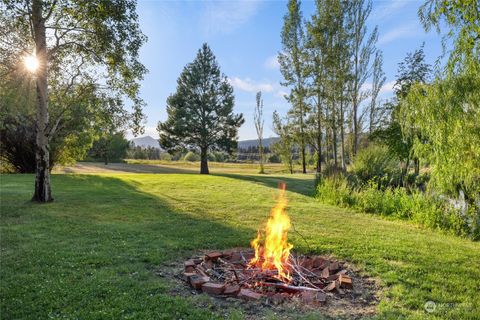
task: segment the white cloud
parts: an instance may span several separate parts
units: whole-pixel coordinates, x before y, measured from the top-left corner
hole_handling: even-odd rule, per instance
[[[265,67],[269,69],[279,69],[280,65],[278,61],[278,55],[274,55],[272,56],[267,58],[264,64]]]
[[[398,13],[398,9],[399,10],[407,5],[415,2],[415,5],[418,6],[418,5],[419,4],[414,1],[408,0],[393,0],[389,1],[381,2],[386,4],[379,5],[375,7],[374,6],[374,10],[372,14],[372,19],[375,20],[382,20],[387,18],[396,13]],[[378,3],[380,2],[375,2]]]
[[[284,97],[289,95],[289,93],[285,91],[281,90],[278,90],[275,95],[278,97],[284,98]]]
[[[396,82],[397,81],[388,81],[390,82],[385,83],[380,90],[380,94],[390,93],[394,91],[394,86]]]
[[[260,91],[265,92],[272,92],[274,89],[274,85],[270,83],[266,82],[263,82],[259,83],[255,82],[249,78],[242,79],[237,77],[233,77],[228,79],[230,83],[234,88],[242,91],[251,92],[256,92]]]
[[[209,35],[221,33],[222,34],[227,34],[233,32],[256,14],[260,6],[261,2],[257,0],[241,1],[215,1],[207,2],[205,9],[200,19],[201,27],[205,34]]]
[[[419,26],[415,23],[409,23],[411,24],[406,24],[395,28],[380,36],[378,42],[378,44],[386,44],[401,38],[410,38],[415,35],[418,34],[418,30]]]
[[[395,81],[389,81],[382,86],[379,92],[380,95],[385,94],[392,93],[394,89]],[[372,89],[372,83],[364,83],[361,88],[361,91],[367,91]]]

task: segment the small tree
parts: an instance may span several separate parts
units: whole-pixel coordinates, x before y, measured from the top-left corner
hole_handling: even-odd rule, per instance
[[[264,172],[264,150],[262,141],[263,139],[263,129],[264,125],[263,112],[263,100],[261,96],[261,91],[259,91],[256,96],[256,105],[254,115],[254,121],[257,134],[258,138],[258,151],[259,157],[260,171],[259,173],[263,174]]]
[[[280,141],[272,145],[272,150],[277,154],[278,154],[282,162],[293,175],[293,158],[294,138],[294,134],[293,129],[287,118],[285,122],[280,118],[279,114],[275,111],[273,114],[273,120],[274,132],[280,137]]]
[[[119,133],[108,134],[103,136],[98,140],[94,143],[92,148],[90,151],[91,156],[97,159],[102,159],[107,166],[110,161],[117,161],[122,159],[126,157],[129,144],[128,140],[126,140],[123,132],[117,132]]]
[[[209,150],[223,150],[230,153],[236,148],[238,128],[244,123],[243,114],[233,114],[234,99],[233,90],[225,75],[221,73],[218,63],[209,46],[205,43],[199,51],[194,61],[185,67],[177,81],[177,91],[167,98],[167,110],[168,118],[164,123],[160,122],[157,129],[159,133],[161,146],[172,152],[183,148],[194,149],[200,149],[201,161],[200,174],[209,174],[207,155]]]

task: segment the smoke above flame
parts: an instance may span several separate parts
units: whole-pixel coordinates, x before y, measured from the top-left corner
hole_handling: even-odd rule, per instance
[[[256,267],[264,271],[270,270],[278,272],[272,276],[287,282],[291,281],[289,262],[290,250],[294,247],[287,240],[287,233],[291,226],[290,219],[286,212],[287,202],[285,191],[286,187],[286,183],[279,183],[279,197],[275,206],[272,208],[271,213],[264,230],[259,229],[257,233],[257,237],[251,241],[251,246],[255,251],[255,255],[249,263],[250,267]]]

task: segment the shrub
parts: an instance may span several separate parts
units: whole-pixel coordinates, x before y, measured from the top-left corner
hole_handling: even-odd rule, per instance
[[[273,163],[280,163],[281,161],[280,157],[275,153],[271,153],[269,157],[268,158],[268,162]]]
[[[208,161],[216,162],[217,160],[215,154],[211,153],[208,153],[207,156]]]
[[[190,151],[185,155],[184,160],[187,161],[193,162],[198,161],[200,160],[200,156],[197,154],[191,151]]]
[[[470,237],[475,240],[479,238],[478,219],[475,219],[475,208],[471,207],[467,212],[463,214],[458,210],[454,208],[444,199],[440,199],[432,195],[426,194],[416,190],[410,191],[405,188],[396,188],[388,187],[382,190],[376,182],[370,181],[365,185],[359,188],[355,188],[349,185],[347,178],[341,175],[333,177],[322,178],[318,180],[317,193],[316,197],[321,201],[330,204],[345,207],[351,207],[360,211],[392,217],[405,220],[411,220],[419,224],[432,229],[441,229],[458,235]]]
[[[221,152],[213,152],[213,156],[214,155],[217,162],[225,162],[227,157],[225,156],[227,155]]]
[[[394,184],[396,179],[400,175],[399,163],[389,152],[388,147],[381,145],[371,145],[364,149],[360,150],[355,158],[350,171],[356,176],[361,184],[366,184],[373,180],[378,186],[383,187]]]
[[[165,153],[161,153],[160,156],[160,160],[171,161],[172,161],[172,155],[168,153],[164,152]]]

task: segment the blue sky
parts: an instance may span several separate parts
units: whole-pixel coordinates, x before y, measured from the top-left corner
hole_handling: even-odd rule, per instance
[[[276,109],[284,115],[290,107],[282,95],[289,90],[280,86],[280,82],[282,78],[276,62],[276,55],[281,49],[280,33],[286,8],[286,1],[253,1],[176,1],[140,0],[137,9],[142,30],[148,37],[148,41],[141,50],[140,59],[149,71],[141,85],[141,97],[145,100],[147,105],[144,110],[147,116],[144,134],[157,138],[156,126],[158,122],[166,119],[166,98],[176,89],[176,81],[184,66],[195,58],[197,51],[204,42],[208,43],[219,61],[222,72],[228,76],[235,91],[235,112],[243,113],[246,121],[239,131],[240,140],[257,138],[253,123],[253,113],[256,92],[261,90],[264,98],[265,137],[274,136],[271,127],[271,115]],[[379,28],[379,40],[376,46],[384,52],[384,68],[387,78],[386,84],[382,90],[382,98],[387,98],[392,95],[392,86],[399,62],[405,57],[406,53],[415,50],[424,42],[427,62],[433,64],[441,53],[441,38],[434,32],[426,33],[420,24],[417,14],[421,1],[407,0],[373,1],[373,10],[368,22],[370,31],[377,24]],[[302,1],[303,18],[309,18],[315,11],[315,1]]]

